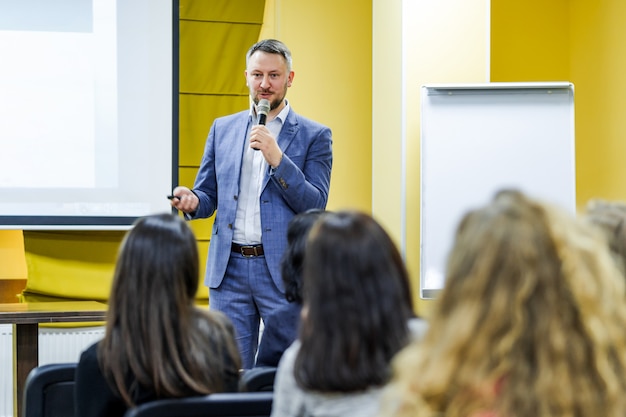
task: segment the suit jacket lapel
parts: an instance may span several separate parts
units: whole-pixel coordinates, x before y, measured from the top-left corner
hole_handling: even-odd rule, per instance
[[[286,119],[282,127],[279,135],[277,139],[277,143],[283,153],[286,152],[290,144],[294,139],[299,129],[297,119],[295,112],[291,109],[288,114]],[[264,190],[266,186],[269,181],[269,166],[267,172],[265,176],[262,188]]]
[[[233,155],[226,161],[227,171],[227,185],[223,188],[233,190],[229,194],[234,193],[233,195],[237,194],[239,190],[239,186],[243,157],[243,153],[247,144],[247,136],[249,120],[248,113],[245,113],[245,117],[242,117],[236,122],[231,125],[231,131],[229,134],[230,138],[225,144],[225,146],[229,146],[233,148],[224,155]]]
[[[289,112],[279,135],[277,142],[282,151],[285,152],[292,141],[295,137],[298,130],[298,124],[296,115],[292,108]]]

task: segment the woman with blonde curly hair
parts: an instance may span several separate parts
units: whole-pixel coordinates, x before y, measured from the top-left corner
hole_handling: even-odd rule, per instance
[[[538,202],[515,190],[503,190],[496,195],[489,205],[467,213],[460,222],[448,260],[445,285],[431,316],[429,329],[422,343],[409,345],[393,359],[394,375],[386,396],[382,415],[398,417],[590,417],[626,417],[626,305],[624,301],[624,282],[599,233],[588,224],[552,206]]]
[[[626,202],[618,201],[610,201],[599,199],[592,199],[587,203],[586,219],[599,228],[605,237],[612,253],[622,272],[626,274]]]

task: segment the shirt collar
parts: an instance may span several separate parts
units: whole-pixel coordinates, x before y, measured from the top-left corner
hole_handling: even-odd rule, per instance
[[[284,123],[290,110],[290,106],[288,101],[289,100],[285,99],[285,105],[281,112],[275,117],[281,121],[281,123]]]

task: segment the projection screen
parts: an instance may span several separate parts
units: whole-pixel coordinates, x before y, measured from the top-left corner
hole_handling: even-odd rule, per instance
[[[170,0],[0,0],[0,139],[0,229],[126,229],[138,217],[153,213],[171,211],[167,196],[177,182],[178,112],[178,2]]]

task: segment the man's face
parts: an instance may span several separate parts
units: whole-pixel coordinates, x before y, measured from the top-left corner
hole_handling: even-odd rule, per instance
[[[262,99],[267,99],[270,103],[271,110],[277,108],[285,98],[287,90],[291,85],[294,75],[294,71],[288,71],[286,61],[280,54],[268,53],[261,51],[255,51],[248,61],[248,67],[245,72],[245,76],[252,100],[257,104]]]

